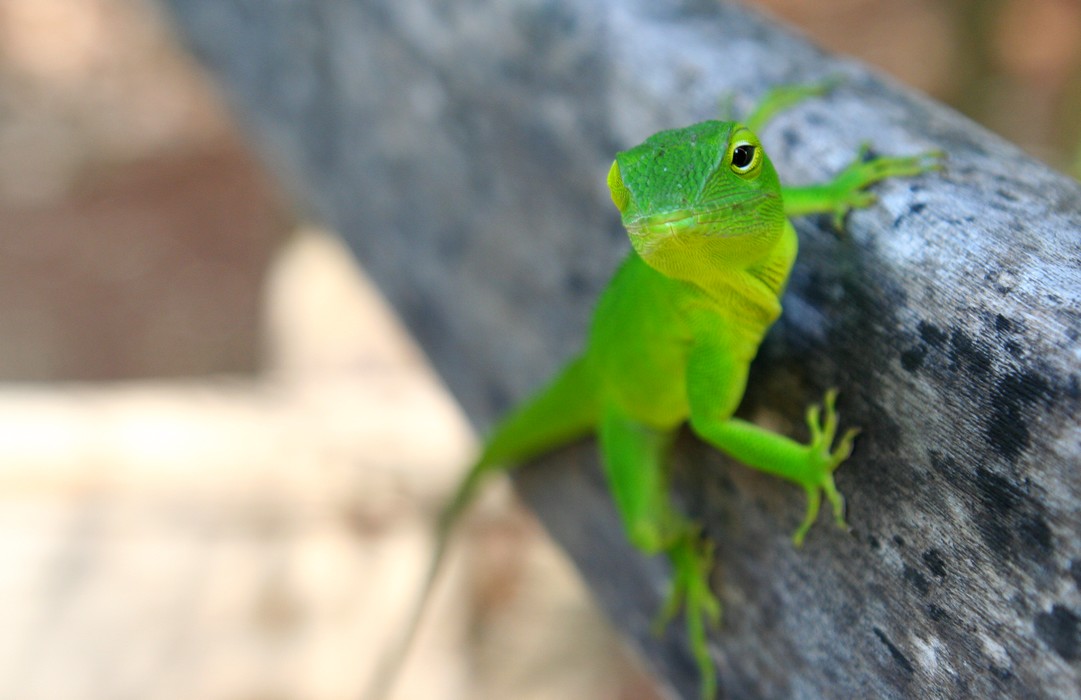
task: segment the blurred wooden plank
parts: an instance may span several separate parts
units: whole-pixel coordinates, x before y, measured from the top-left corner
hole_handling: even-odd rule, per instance
[[[719,545],[716,584],[727,606],[724,626],[713,638],[725,693],[733,697],[1064,695],[1081,686],[1081,512],[1079,348],[1081,189],[969,122],[813,47],[736,6],[687,0],[569,0],[456,3],[432,0],[301,0],[266,4],[233,0],[172,0],[171,5],[195,52],[221,79],[259,142],[305,203],[340,229],[413,331],[473,420],[483,425],[541,381],[579,346],[593,299],[627,246],[602,184],[612,154],[657,130],[714,116],[720,96],[732,90],[744,108],[769,85],[844,74],[849,81],[835,94],[782,115],[763,134],[784,179],[801,183],[833,174],[868,139],[882,153],[912,153],[935,147],[949,151],[948,173],[880,185],[880,205],[850,217],[848,236],[838,242],[819,220],[799,223],[803,246],[782,319],[755,365],[745,415],[802,435],[802,409],[831,385],[841,387],[844,421],[865,428],[856,453],[838,475],[850,505],[851,536],[821,525],[800,552],[787,542],[802,510],[796,490],[734,466],[688,439],[678,455],[679,493]],[[643,560],[625,545],[589,459],[562,458],[522,476],[523,490],[577,561],[613,617],[645,648],[657,672],[683,696],[695,694],[694,673],[678,632],[659,644],[643,632],[665,589],[664,566]]]

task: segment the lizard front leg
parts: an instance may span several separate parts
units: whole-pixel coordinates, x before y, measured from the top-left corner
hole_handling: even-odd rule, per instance
[[[868,186],[889,178],[913,176],[942,168],[943,152],[934,151],[911,156],[870,158],[870,146],[864,143],[854,160],[830,182],[798,187],[783,187],[782,192],[786,216],[797,216],[816,213],[831,213],[834,227],[841,230],[845,216],[853,209],[867,208],[877,201],[875,194],[865,191]]]
[[[807,410],[806,417],[811,436],[809,442],[804,444],[751,423],[731,416],[742,395],[746,374],[742,363],[733,361],[721,345],[701,343],[691,353],[688,366],[688,392],[691,427],[699,437],[748,466],[801,485],[807,496],[806,514],[792,538],[800,546],[817,517],[823,494],[831,505],[836,523],[844,528],[843,500],[834,483],[833,473],[850,455],[858,430],[850,429],[837,440],[838,416],[835,406],[836,391],[829,391],[822,406],[814,405]]]

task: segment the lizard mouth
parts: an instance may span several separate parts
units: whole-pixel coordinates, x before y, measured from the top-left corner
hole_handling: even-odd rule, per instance
[[[641,254],[647,253],[664,241],[676,238],[702,237],[719,238],[734,238],[761,230],[765,218],[759,215],[762,201],[776,197],[774,193],[763,192],[750,197],[745,196],[733,201],[721,202],[707,208],[683,209],[638,218],[624,225],[632,241]]]

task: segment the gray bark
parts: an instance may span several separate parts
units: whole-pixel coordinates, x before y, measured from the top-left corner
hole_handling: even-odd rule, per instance
[[[762,137],[784,181],[802,183],[828,178],[868,140],[878,153],[909,154],[939,147],[950,154],[947,172],[881,184],[877,206],[850,215],[845,238],[834,237],[824,219],[798,221],[802,248],[779,321],[755,363],[742,414],[803,438],[802,410],[832,385],[840,388],[844,423],[865,430],[837,480],[848,499],[850,534],[821,522],[799,551],[788,542],[804,507],[798,489],[743,468],[686,437],[675,458],[676,491],[718,546],[715,586],[725,604],[724,624],[712,637],[724,696],[803,697],[1069,696],[1081,688],[1081,424],[1081,188],[960,117],[731,5],[690,0],[169,0],[195,52],[222,81],[257,141],[311,209],[339,229],[415,334],[472,419],[482,427],[542,382],[582,341],[593,300],[628,247],[603,183],[612,155],[656,131],[712,117],[729,91],[744,109],[769,86],[843,74],[848,81],[828,98],[805,102],[768,125]],[[518,485],[584,573],[600,601],[674,692],[693,698],[697,680],[678,625],[659,641],[647,629],[665,591],[666,564],[643,558],[625,544],[589,447],[578,446],[524,471]]]

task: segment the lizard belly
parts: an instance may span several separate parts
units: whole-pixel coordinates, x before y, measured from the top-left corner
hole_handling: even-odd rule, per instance
[[[608,398],[618,406],[624,414],[638,422],[660,429],[672,429],[687,419],[689,412],[685,380],[685,362],[671,357],[659,358],[641,358],[640,362],[628,363],[621,370],[619,375],[607,383]]]
[[[601,384],[602,401],[611,403],[629,418],[655,428],[670,429],[685,421],[689,413],[685,376],[691,336],[686,316],[674,288],[683,285],[667,278],[650,268],[632,253],[621,267],[598,304],[590,337],[589,355]]]
[[[593,354],[601,379],[603,401],[611,403],[629,418],[655,428],[670,429],[687,419],[689,412],[685,375],[690,344],[674,331],[681,325],[675,318],[659,318],[653,314],[635,316],[635,322],[622,324],[618,342],[603,343]]]

